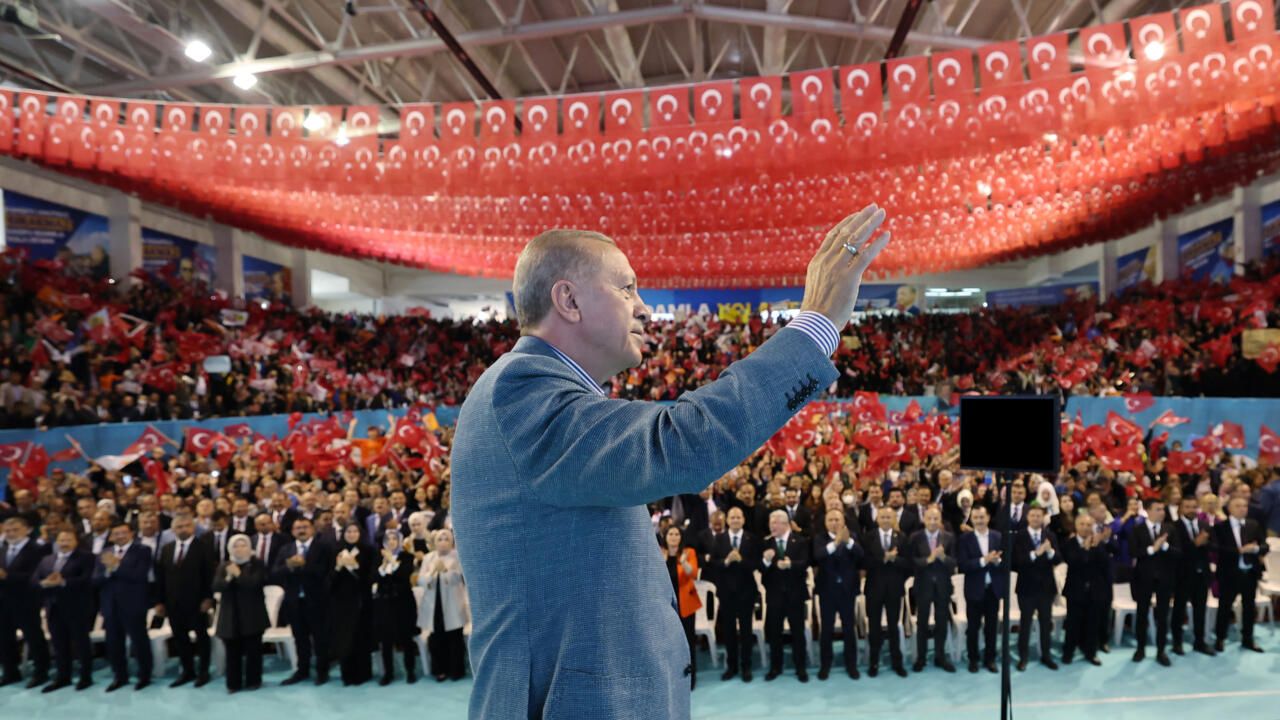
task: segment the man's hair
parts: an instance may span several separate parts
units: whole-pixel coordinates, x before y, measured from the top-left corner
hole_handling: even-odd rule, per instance
[[[590,246],[580,242],[583,238],[615,245],[612,239],[598,232],[568,229],[553,229],[542,233],[529,241],[518,258],[513,277],[513,295],[517,318],[522,334],[526,334],[541,323],[552,310],[551,290],[555,283],[563,279],[578,280],[598,263],[595,254],[589,250]]]

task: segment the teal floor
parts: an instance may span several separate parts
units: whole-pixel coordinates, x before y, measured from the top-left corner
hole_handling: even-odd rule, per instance
[[[1280,626],[1262,626],[1257,636],[1266,654],[1243,652],[1234,644],[1216,659],[1194,654],[1174,658],[1173,668],[1161,668],[1150,659],[1142,664],[1130,663],[1131,649],[1120,648],[1103,657],[1102,668],[1078,662],[1054,673],[1035,664],[1023,674],[1015,671],[1013,689],[1016,715],[1046,720],[1104,715],[1109,719],[1163,720],[1183,716],[1271,720],[1280,717]],[[310,685],[277,687],[288,671],[280,661],[268,657],[267,685],[260,691],[228,697],[218,678],[206,688],[169,690],[166,680],[140,693],[127,689],[105,695],[108,672],[99,670],[95,687],[80,693],[68,688],[49,695],[12,686],[0,689],[0,719],[180,718],[184,720],[274,720],[296,717],[317,720],[387,717],[417,717],[429,720],[465,719],[470,680],[438,684],[430,679],[409,687],[401,681],[385,689],[373,684],[348,689],[333,681],[321,689]],[[842,675],[825,681],[800,685],[792,673],[766,684],[758,671],[752,683],[719,682],[719,671],[705,670],[693,698],[693,717],[708,720],[778,720],[855,717],[859,719],[944,717],[951,720],[998,717],[998,676],[986,673],[949,675],[933,668],[903,680],[892,674],[853,681]]]

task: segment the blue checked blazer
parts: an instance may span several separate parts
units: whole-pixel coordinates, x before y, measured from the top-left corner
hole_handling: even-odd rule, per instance
[[[616,720],[682,719],[690,717],[689,655],[666,565],[659,554],[646,503],[674,494],[699,492],[755,451],[816,393],[839,377],[829,357],[801,329],[783,328],[749,356],[733,364],[715,381],[683,396],[672,406],[602,397],[541,339],[526,335],[478,379],[461,408],[452,453],[451,511],[474,617],[469,653],[475,679],[470,702],[471,719]]]

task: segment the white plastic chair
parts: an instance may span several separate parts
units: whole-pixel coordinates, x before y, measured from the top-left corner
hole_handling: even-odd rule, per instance
[[[695,587],[702,604],[695,616],[695,636],[699,638],[706,638],[710,652],[713,667],[720,668],[720,658],[724,650],[718,647],[714,620],[710,617],[708,599],[715,597],[716,590],[714,584],[703,580],[696,580]]]
[[[1112,609],[1114,613],[1112,646],[1118,648],[1122,642],[1125,618],[1136,617],[1137,606],[1132,596],[1132,590],[1129,583],[1114,583],[1113,588],[1113,594]],[[1216,598],[1211,597],[1210,601],[1216,605]]]
[[[963,652],[966,644],[967,626],[967,603],[964,592],[965,575],[960,572],[952,576],[952,584],[953,588],[951,608],[951,632],[948,636],[949,654],[953,663],[960,664]]]
[[[208,630],[211,644],[211,662],[215,674],[225,675],[226,659],[225,642],[216,635],[217,622],[221,611],[221,592],[214,592],[215,604]]]
[[[264,633],[263,640],[265,644],[278,646],[290,663],[292,669],[296,672],[298,668],[298,661],[296,644],[290,626],[278,627],[279,612],[284,598],[284,589],[276,585],[268,585],[263,588],[265,602],[270,626]]]

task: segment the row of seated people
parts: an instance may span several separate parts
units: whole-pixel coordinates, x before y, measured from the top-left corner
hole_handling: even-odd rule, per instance
[[[798,679],[808,682],[806,630],[815,598],[820,636],[819,679],[827,679],[833,666],[836,619],[843,631],[844,665],[850,678],[859,678],[855,606],[863,609],[869,644],[869,675],[878,675],[886,629],[892,670],[906,677],[899,629],[915,625],[915,672],[926,669],[930,639],[936,665],[948,672],[956,671],[945,645],[954,619],[963,618],[969,672],[995,671],[997,616],[1013,585],[1017,611],[1019,671],[1028,667],[1033,626],[1039,624],[1039,663],[1057,670],[1050,645],[1058,596],[1066,600],[1061,660],[1070,664],[1078,651],[1088,663],[1101,664],[1097,653],[1110,651],[1112,627],[1108,622],[1119,587],[1134,601],[1135,662],[1145,660],[1152,616],[1157,663],[1171,665],[1167,650],[1184,654],[1184,628],[1191,620],[1191,649],[1211,656],[1224,650],[1235,601],[1241,600],[1240,645],[1262,653],[1253,636],[1258,592],[1268,550],[1265,529],[1247,515],[1248,501],[1240,496],[1229,500],[1225,522],[1201,513],[1197,499],[1189,495],[1167,510],[1164,499],[1148,499],[1124,549],[1133,562],[1127,584],[1116,585],[1112,562],[1122,548],[1110,525],[1083,511],[1071,517],[1072,535],[1062,538],[1049,526],[1046,509],[1037,504],[1011,507],[1006,527],[1013,527],[1012,557],[1005,559],[1003,533],[991,526],[991,511],[979,504],[968,513],[964,533],[945,529],[939,505],[926,506],[921,528],[904,533],[897,510],[886,505],[874,511],[875,523],[862,533],[850,530],[847,512],[836,503],[825,513],[823,529],[805,537],[786,508],[770,512],[766,536],[748,531],[743,507],[732,507],[725,516],[727,527],[712,527],[699,541],[686,543],[679,525],[668,526],[659,542],[670,567],[691,648],[695,647],[696,617],[703,603],[694,578],[707,582],[716,606],[714,637],[724,640],[728,663],[722,679],[752,680],[753,617],[763,598],[764,635],[770,649],[766,681],[782,674],[786,624]],[[1218,607],[1212,643],[1206,633],[1206,609]],[[913,607],[914,623],[900,614]],[[1215,586],[1216,603],[1210,603],[1210,585]]]
[[[270,512],[256,517],[257,532],[246,534],[223,528],[198,529],[192,514],[176,514],[157,549],[139,540],[132,525],[110,518],[107,542],[96,549],[93,535],[80,536],[70,524],[55,532],[52,545],[31,537],[31,525],[21,514],[6,519],[0,551],[0,686],[21,682],[22,649],[34,668],[26,686],[52,692],[71,685],[73,660],[79,663],[78,690],[93,686],[91,637],[98,617],[113,678],[106,690],[113,692],[129,683],[128,645],[137,663],[136,691],[149,687],[155,667],[151,639],[154,629],[171,638],[182,669],[172,687],[210,682],[211,634],[221,642],[225,655],[227,689],[234,692],[261,687],[263,637],[272,630],[292,636],[288,649],[296,670],[284,683],[291,685],[313,677],[316,684],[328,682],[331,664],[340,664],[343,684],[358,685],[372,678],[372,652],[380,651],[383,686],[395,680],[395,652],[401,653],[406,681],[416,682],[419,638],[425,633],[431,672],[438,681],[465,676],[464,626],[470,621],[465,586],[451,530],[420,531],[404,538],[396,528],[380,532],[374,545],[357,522],[318,533],[310,517],[299,516],[290,523],[291,538],[275,531]],[[272,585],[280,587],[275,607],[270,601]]]

